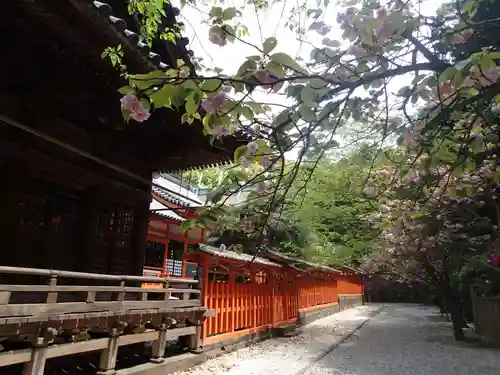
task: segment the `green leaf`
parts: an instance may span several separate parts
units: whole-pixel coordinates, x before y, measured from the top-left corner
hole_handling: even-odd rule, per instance
[[[199,91],[194,91],[189,96],[186,101],[185,109],[188,114],[195,114],[198,110],[202,96],[202,93]]]
[[[203,127],[207,132],[207,133],[211,130],[210,125],[212,117],[212,113],[208,113],[203,117],[202,121]]]
[[[257,62],[259,62],[262,58],[261,56],[257,55],[254,55],[246,57],[247,60],[251,60]]]
[[[172,104],[173,96],[174,90],[173,92],[173,87],[170,85],[164,85],[162,88],[156,91],[150,95],[150,98],[156,108],[165,107],[171,108]]]
[[[222,8],[220,7],[212,7],[209,14],[212,17],[221,17],[222,15]]]
[[[312,109],[305,105],[301,105],[299,108],[299,113],[302,119],[307,122],[316,121],[316,114]]]
[[[253,120],[254,116],[253,112],[251,108],[247,106],[242,106],[241,109],[241,114],[248,120]]]
[[[405,86],[401,88],[400,88],[397,93],[397,96],[406,97],[411,93],[411,90],[409,86]]]
[[[250,102],[245,102],[245,104],[249,106],[253,111],[253,112],[257,114],[261,114],[265,112],[265,108],[260,103]]]
[[[190,229],[196,226],[197,222],[197,220],[191,219],[187,220],[186,220],[181,224],[179,229],[181,233],[184,233]]]
[[[284,78],[285,75],[283,67],[279,63],[272,61],[271,61],[267,63],[266,66],[265,70],[272,74],[273,75],[281,79]]]
[[[443,72],[439,77],[439,82],[442,82],[450,80],[450,81],[452,80],[454,76],[458,71],[455,67],[448,67],[448,68],[443,71]]]
[[[135,91],[133,87],[129,86],[124,86],[119,89],[118,90],[119,93],[123,95],[131,94],[135,93]]]
[[[276,47],[277,43],[277,39],[273,37],[270,37],[265,40],[263,44],[263,51],[266,55],[267,54],[273,50]]]
[[[233,43],[236,34],[234,29],[232,26],[225,24],[223,28],[226,34],[226,39],[231,43]]]
[[[296,70],[296,69],[300,69],[300,67],[294,59],[287,54],[285,53],[280,52],[272,55],[270,57],[271,60],[283,65],[284,67]]]
[[[321,43],[329,47],[337,48],[341,46],[341,43],[339,41],[330,39],[328,38],[324,38]]]
[[[237,9],[234,7],[228,7],[230,8],[226,8],[222,13],[222,18],[225,20],[229,20],[237,16]]]
[[[489,58],[485,55],[480,61],[480,67],[481,71],[483,74],[487,72],[488,70],[496,67],[495,61]]]
[[[222,83],[222,81],[218,79],[209,79],[205,81],[200,85],[200,88],[202,91],[212,93],[216,91],[221,87]]]
[[[235,163],[238,163],[241,157],[245,155],[247,151],[247,149],[246,145],[242,145],[235,150],[234,155],[234,159]]]
[[[245,87],[243,82],[232,82],[231,84],[234,89],[235,93],[243,92]]]
[[[281,111],[275,118],[272,124],[273,127],[278,127],[283,130],[287,130],[286,126],[284,129],[282,127],[286,124],[289,119],[290,115],[290,113],[288,109]],[[288,125],[289,126],[293,127],[293,123],[289,122]]]
[[[495,60],[500,59],[500,52],[489,52],[484,55],[489,59]]]
[[[307,86],[302,89],[301,94],[301,100],[303,104],[309,107],[313,106],[315,103],[316,96],[316,92],[309,86]]]
[[[237,77],[244,77],[248,71],[252,71],[257,69],[257,64],[255,61],[251,60],[246,60],[239,68],[237,72]]]

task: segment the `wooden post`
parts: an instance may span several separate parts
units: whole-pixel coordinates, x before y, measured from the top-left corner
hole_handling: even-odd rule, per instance
[[[154,341],[152,348],[152,358],[149,360],[154,363],[161,363],[164,361],[164,357],[167,343],[167,327],[165,324],[161,324],[159,328],[159,335],[158,339]]]
[[[118,343],[119,335],[117,329],[113,329],[111,333],[109,338],[108,347],[102,351],[100,358],[99,371],[95,374],[100,375],[111,375],[116,373],[115,366],[116,368],[116,363],[118,348]]]
[[[161,272],[162,277],[167,277],[168,275],[167,267],[168,257],[168,249],[169,241],[167,238],[164,243],[164,252],[163,256],[162,273]]]
[[[235,275],[233,272],[229,272],[229,284],[230,292],[229,290],[230,298],[230,318],[230,327],[229,331],[234,333],[235,329],[235,322],[236,306],[235,302],[236,300],[235,296],[236,292],[236,282]]]
[[[202,333],[202,323],[200,320],[196,326],[196,333],[188,336],[188,349],[193,353],[198,354],[202,352],[203,350],[201,346],[200,340]]]
[[[256,273],[254,269],[252,267],[251,274],[251,284],[252,304],[253,315],[252,320],[252,325],[254,328],[257,327],[257,311],[258,307],[257,300],[257,294]]]
[[[209,267],[208,260],[205,256],[201,259],[202,269],[202,275],[200,275],[201,284],[200,289],[201,287],[201,293],[203,305],[208,308],[208,296],[209,274]],[[201,335],[201,339],[202,343],[207,338],[208,334],[208,330],[209,322],[214,318],[209,318],[204,321]]]
[[[57,292],[50,292],[47,294],[46,303],[49,304],[57,303]],[[57,275],[51,275],[48,284],[49,286],[53,287],[57,286]]]
[[[149,210],[149,206],[151,199],[151,193],[149,192],[148,198],[145,197],[139,202],[134,211],[134,223],[132,235],[131,244],[128,251],[134,251],[133,258],[133,263],[131,266],[131,275],[142,275],[143,273],[146,250],[149,219],[150,214]]]
[[[35,346],[33,349],[31,359],[30,361],[24,364],[23,371],[22,375],[44,375],[44,371],[47,357],[47,343],[43,342],[43,338],[38,338],[39,342]]]
[[[276,300],[275,302],[276,288],[276,277],[275,272],[271,271],[270,274],[270,283],[272,292],[271,293],[271,323],[273,327],[276,323],[276,315],[275,306]]]
[[[120,283],[120,288],[122,288],[122,292],[121,290],[118,294],[117,301],[124,301],[125,299],[125,287],[126,285],[125,280],[121,280]]]

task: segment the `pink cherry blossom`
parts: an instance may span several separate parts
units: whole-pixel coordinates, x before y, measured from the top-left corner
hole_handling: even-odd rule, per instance
[[[480,82],[483,87],[486,87],[492,85],[492,84],[497,82],[500,78],[500,67],[489,68],[486,72],[483,72],[483,77],[480,78]]]
[[[135,94],[128,94],[120,99],[122,109],[128,112],[131,118],[138,122],[142,122],[147,120],[150,115],[149,110],[145,108],[141,102]]]
[[[389,39],[393,34],[395,30],[391,23],[387,21],[386,20],[383,24],[375,29],[375,36],[381,41],[383,41]]]
[[[232,134],[232,133],[231,129],[225,126],[220,125],[216,125],[210,129],[209,134],[214,135],[212,136],[219,137],[228,136]]]
[[[315,30],[321,35],[324,36],[330,32],[331,30],[331,28],[327,25],[323,23]]]
[[[491,257],[491,264],[495,266],[500,267],[500,252],[496,252],[498,253],[494,253]]]
[[[260,195],[262,195],[266,193],[267,189],[267,184],[264,182],[260,182],[255,185],[256,192]]]
[[[498,114],[499,112],[500,114],[500,103],[497,103],[493,105],[492,110],[494,112]]]
[[[278,78],[272,75],[268,72],[266,70],[260,69],[254,73],[255,78],[263,85],[260,86],[264,89],[272,89],[274,84],[278,81]]]
[[[419,132],[415,131],[408,131],[404,136],[403,141],[403,145],[407,147],[411,146],[411,145],[420,140],[421,140],[421,136]]]
[[[445,99],[453,95],[456,91],[454,87],[450,81],[444,81],[439,84],[438,88],[438,92],[441,99]]]
[[[271,158],[267,155],[263,155],[260,161],[260,165],[264,168],[267,169],[272,166],[272,162]]]
[[[206,111],[212,113],[216,114],[221,108],[228,99],[228,96],[223,92],[219,92],[214,95],[203,99],[201,103],[202,108]]]
[[[470,76],[466,76],[461,86],[463,88],[471,88],[475,86],[476,84],[476,80]]]
[[[386,8],[382,8],[384,7],[380,8],[376,11],[377,18],[383,18],[387,16],[387,12]]]
[[[223,84],[222,86],[221,84],[221,91],[225,93],[229,93],[231,92],[232,88],[231,86],[227,84]]]
[[[239,160],[239,165],[243,168],[250,168],[251,164],[251,160],[244,156],[241,156]]]
[[[337,23],[341,25],[347,22],[348,20],[346,14],[342,13],[338,13],[336,19]]]
[[[227,36],[225,32],[221,27],[217,26],[214,26],[210,28],[209,33],[209,41],[212,43],[222,47],[226,45],[227,43]]]
[[[377,191],[375,186],[366,186],[364,190],[364,193],[369,196],[375,196]]]
[[[471,29],[467,29],[463,30],[459,33],[455,34],[452,41],[452,44],[463,44],[467,42],[472,36],[473,34],[473,30]]]
[[[253,154],[257,152],[259,148],[258,142],[252,141],[248,143],[246,147],[247,147],[248,151]]]

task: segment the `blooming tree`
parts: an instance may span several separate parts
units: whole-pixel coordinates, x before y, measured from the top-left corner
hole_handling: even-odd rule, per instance
[[[428,199],[455,195],[458,186],[445,183],[452,176],[466,175],[480,165],[487,165],[494,181],[498,179],[495,160],[498,140],[496,125],[500,108],[500,68],[497,63],[500,53],[496,46],[484,46],[460,61],[454,61],[443,49],[443,44],[451,48],[474,42],[476,29],[497,19],[477,19],[476,12],[485,0],[458,0],[442,5],[433,16],[421,12],[423,0],[343,0],[334,4],[318,2],[314,8],[307,1],[292,9],[288,25],[300,40],[313,45],[310,59],[299,59],[278,50],[285,43],[270,35],[259,44],[252,44],[245,38],[249,31],[242,16],[244,4],[239,7],[216,1],[205,17],[210,26],[206,40],[224,50],[237,43],[251,45],[256,54],[241,59],[241,65],[235,73],[204,69],[199,65],[180,60],[169,69],[145,74],[125,73],[129,84],[119,89],[123,96],[121,104],[126,121],[146,122],[151,112],[163,107],[181,110],[183,123],[201,122],[205,134],[218,141],[241,132],[247,134],[251,141],[236,150],[234,160],[239,167],[229,173],[214,194],[211,206],[200,211],[198,224],[240,229],[249,234],[263,233],[273,213],[290,199],[290,186],[296,178],[300,165],[308,160],[308,151],[314,147],[322,149],[314,158],[320,159],[339,132],[362,128],[362,134],[381,146],[400,136],[405,150],[399,158],[391,182],[412,171],[420,175],[430,175],[429,171],[440,168],[435,186],[422,184],[419,191]],[[161,38],[176,41],[165,27],[160,34],[161,8],[147,7],[148,11],[140,12],[146,41]],[[225,208],[223,198],[250,185],[259,187],[248,197],[251,203],[238,210]],[[254,98],[256,91],[286,95],[291,105],[263,104]],[[271,6],[268,2],[252,0],[249,4],[257,14],[265,12]],[[283,155],[292,148],[298,154],[294,163],[287,162]],[[325,15],[337,11],[336,25],[327,23]],[[313,33],[323,38],[320,46],[307,39]],[[131,10],[138,10],[142,1],[132,0]],[[185,6],[196,7],[196,3],[186,0]],[[374,194],[374,186],[368,186],[367,193]],[[416,108],[426,108],[422,113],[416,115]]]

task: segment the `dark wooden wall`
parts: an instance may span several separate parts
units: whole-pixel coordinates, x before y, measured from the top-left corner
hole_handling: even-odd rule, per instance
[[[142,139],[120,130],[124,125],[120,111],[119,76],[100,56],[101,47],[92,48],[85,33],[92,32],[89,28],[64,27],[49,16],[40,13],[35,2],[31,8],[11,3],[5,9],[5,22],[0,23],[0,33],[3,37],[0,64],[0,265],[58,269],[115,274],[141,274],[147,233],[147,226],[151,194],[150,190],[151,166],[147,144]],[[63,21],[76,26],[78,22],[69,12]],[[96,156],[103,163],[91,159],[88,155]],[[120,169],[126,170],[136,177],[122,173]]]

